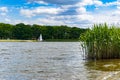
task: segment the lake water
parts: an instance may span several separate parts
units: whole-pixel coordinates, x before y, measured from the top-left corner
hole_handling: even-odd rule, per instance
[[[0,42],[0,80],[111,80],[108,78],[115,76],[114,80],[118,80],[118,79],[120,76],[118,76],[120,68],[120,60],[112,60],[94,61],[89,61],[83,60],[82,54],[82,50],[79,42]]]

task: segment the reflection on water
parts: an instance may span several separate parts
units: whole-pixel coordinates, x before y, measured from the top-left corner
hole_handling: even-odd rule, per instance
[[[98,70],[103,71],[120,71],[120,60],[118,59],[112,59],[108,60],[104,60],[92,61],[86,61],[85,66],[87,66],[88,69]]]
[[[119,71],[119,64],[120,64],[119,60],[112,61],[100,61],[96,62],[92,61],[87,61],[83,60],[79,42],[1,42],[0,45],[0,80],[100,80],[105,78],[104,75],[109,75],[109,72],[114,70]]]
[[[109,60],[105,60],[91,61],[86,61],[84,65],[85,65],[86,68],[89,72],[89,78],[87,79],[94,80],[92,79],[99,80],[119,80],[120,78],[119,74],[120,76],[120,60],[118,59],[111,59]]]

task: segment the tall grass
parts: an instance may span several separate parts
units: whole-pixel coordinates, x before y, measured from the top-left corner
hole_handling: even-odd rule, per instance
[[[90,29],[85,33],[80,36],[80,40],[84,43],[82,43],[82,47],[85,51],[85,55],[86,57],[84,58],[91,59],[116,59],[120,58],[120,28],[118,28],[115,26],[109,26],[106,24],[100,24],[98,25],[93,25],[95,26],[91,29]]]

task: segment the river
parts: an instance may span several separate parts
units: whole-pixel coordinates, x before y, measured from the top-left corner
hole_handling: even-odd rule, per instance
[[[79,42],[0,42],[0,80],[109,80],[113,78],[114,76],[116,77],[112,80],[118,80],[118,79],[120,76],[118,76],[120,69],[120,60],[111,60],[93,61],[88,61],[83,59],[82,54],[82,50]]]

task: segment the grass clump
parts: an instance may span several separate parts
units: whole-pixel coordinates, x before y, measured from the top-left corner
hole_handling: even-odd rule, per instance
[[[118,28],[115,26],[109,26],[106,24],[100,24],[98,25],[93,25],[95,26],[91,29],[90,29],[85,33],[83,33],[80,37],[81,42],[82,40],[82,47],[85,51],[85,58],[90,59],[119,59],[120,57],[120,28]]]

